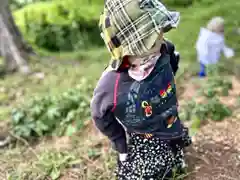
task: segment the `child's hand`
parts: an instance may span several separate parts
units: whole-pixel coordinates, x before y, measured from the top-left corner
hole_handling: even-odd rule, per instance
[[[123,153],[125,154],[119,154],[119,159],[122,163],[122,161],[126,161],[127,159],[127,154]]]
[[[223,51],[226,58],[228,58],[228,59],[233,57],[234,55],[234,50],[230,48],[226,47],[224,47]]]

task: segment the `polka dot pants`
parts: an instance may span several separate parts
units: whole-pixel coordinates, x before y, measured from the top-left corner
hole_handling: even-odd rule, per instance
[[[172,168],[181,169],[185,166],[183,148],[191,144],[191,139],[188,135],[188,131],[189,130],[185,129],[185,135],[180,139],[172,141],[164,141],[159,139],[155,137],[149,138],[145,138],[140,135],[132,134],[130,136],[129,148],[128,153],[128,157],[126,161],[118,161],[118,164],[116,174],[118,180],[161,180],[168,179],[173,177]]]

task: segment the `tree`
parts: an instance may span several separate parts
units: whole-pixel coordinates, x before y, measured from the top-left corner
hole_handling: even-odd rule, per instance
[[[19,30],[15,23],[10,9],[8,0],[0,0],[0,53],[2,57],[3,57],[6,71],[9,72],[15,71],[17,70],[25,74],[29,73],[30,69],[27,63],[27,60],[29,56],[29,52],[32,51],[25,43]]]

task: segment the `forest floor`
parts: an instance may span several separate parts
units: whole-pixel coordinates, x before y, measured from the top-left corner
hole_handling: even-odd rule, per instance
[[[0,179],[5,180],[51,180],[55,179],[66,180],[114,180],[113,171],[115,164],[116,154],[112,151],[106,138],[101,135],[89,120],[83,131],[71,137],[45,137],[34,143],[27,142],[23,139],[19,138],[17,143],[4,148],[0,149]],[[184,179],[191,180],[239,180],[240,174],[240,109],[234,109],[233,115],[219,122],[208,120],[204,123],[193,137],[193,145],[186,150],[186,157],[188,165],[188,172]],[[10,122],[7,115],[16,104],[22,103],[26,99],[37,94],[52,93],[57,93],[65,90],[77,83],[80,77],[89,72],[95,72],[90,75],[95,81],[101,72],[102,62],[98,62],[83,68],[84,62],[79,64],[71,63],[60,66],[56,62],[47,66],[38,62],[32,67],[37,73],[25,78],[17,74],[8,75],[0,80],[0,113],[0,126],[2,135],[7,132],[6,128]],[[181,93],[181,102],[186,102],[193,98],[198,88],[203,84],[205,80],[196,80],[196,76],[189,79],[185,79],[183,86],[188,88],[184,88]],[[236,77],[231,76],[233,88],[227,97],[221,97],[221,101],[227,105],[235,104],[240,95],[240,82]],[[190,125],[187,121],[185,125]]]

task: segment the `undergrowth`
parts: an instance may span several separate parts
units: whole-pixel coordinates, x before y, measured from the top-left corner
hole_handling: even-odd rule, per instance
[[[24,173],[16,171],[17,172],[11,172],[8,177],[9,180],[13,180],[32,179],[36,179],[34,178],[41,179],[45,179],[58,180],[61,175],[61,171],[75,163],[76,163],[76,156],[67,152],[61,151],[63,152],[51,151],[46,151],[39,154],[39,155],[32,168],[30,169],[25,170]]]
[[[48,135],[56,135],[60,136],[65,135],[71,135],[80,130],[84,126],[84,122],[89,119],[90,113],[89,105],[91,96],[91,92],[93,91],[93,87],[91,84],[87,84],[87,79],[82,78],[80,82],[76,87],[69,90],[59,95],[53,95],[51,94],[43,96],[37,96],[31,99],[26,103],[17,108],[12,111],[12,130],[15,135],[26,138],[35,137],[40,137]]]
[[[215,121],[222,121],[223,119],[232,115],[231,107],[229,107],[220,101],[220,97],[223,96],[228,96],[229,92],[232,88],[232,83],[228,76],[221,76],[221,65],[217,65],[215,66],[209,66],[208,69],[208,76],[204,83],[193,98],[185,104],[182,108],[183,109],[181,113],[182,119],[189,120],[193,121],[192,122],[192,128],[194,129],[199,128],[202,123],[202,121],[204,121],[208,119]],[[200,97],[201,98],[202,96],[202,100],[199,102],[196,100]]]

